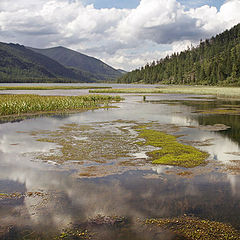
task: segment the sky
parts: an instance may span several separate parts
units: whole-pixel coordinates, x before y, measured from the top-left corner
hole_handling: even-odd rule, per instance
[[[120,68],[129,71],[138,68],[144,65],[148,62],[162,58],[169,54],[183,50],[192,44],[197,45],[200,39],[206,39],[234,26],[240,22],[240,0],[195,0],[191,1],[185,0],[0,0],[0,41],[17,43],[38,48],[46,48],[58,46],[63,46],[100,59],[112,66],[116,68]]]

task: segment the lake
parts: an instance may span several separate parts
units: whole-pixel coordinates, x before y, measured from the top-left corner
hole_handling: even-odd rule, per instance
[[[0,239],[123,239],[127,240],[168,239],[185,239],[183,234],[164,228],[158,228],[143,224],[145,220],[151,218],[176,218],[186,217],[229,224],[239,232],[240,228],[240,115],[233,111],[238,109],[240,102],[236,100],[227,100],[206,96],[171,94],[147,94],[144,102],[142,94],[118,94],[126,98],[122,102],[112,104],[114,108],[101,109],[72,114],[63,114],[33,117],[12,122],[1,122],[0,127]],[[152,164],[148,153],[157,149],[152,146],[140,145],[137,129],[142,126],[176,136],[181,143],[193,146],[209,154],[206,164],[191,168]],[[73,95],[86,94],[88,90],[53,90],[49,91],[6,91],[2,93],[31,93],[55,95]],[[121,88],[130,86],[128,85],[112,85]],[[130,85],[134,88],[143,86]]]

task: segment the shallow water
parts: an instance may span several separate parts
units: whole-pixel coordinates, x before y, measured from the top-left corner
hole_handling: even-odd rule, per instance
[[[147,218],[178,217],[184,214],[214,221],[229,223],[235,228],[240,230],[240,177],[239,173],[240,149],[240,116],[231,114],[226,115],[199,113],[195,112],[204,105],[204,109],[210,110],[223,105],[236,105],[236,102],[225,102],[210,98],[206,99],[199,96],[164,94],[166,95],[147,95],[147,101],[143,103],[141,95],[122,95],[126,98],[122,103],[113,104],[119,108],[103,109],[67,115],[44,116],[15,122],[0,123],[0,193],[10,194],[21,193],[18,197],[0,197],[0,239],[51,239],[63,229],[78,225],[82,228],[88,226],[91,231],[95,232],[93,239],[185,239],[166,231],[145,231],[140,222]],[[209,163],[205,166],[201,166],[191,169],[168,166],[152,165],[146,158],[146,149],[137,148],[128,146],[128,140],[135,137],[136,133],[131,126],[150,123],[158,129],[167,131],[172,134],[181,135],[180,141],[193,145],[210,154]],[[89,127],[93,130],[72,131],[71,136],[77,141],[84,141],[90,137],[92,142],[106,134],[117,139],[103,140],[101,144],[105,144],[107,156],[105,160],[103,155],[98,157],[102,162],[96,161],[96,154],[90,153],[81,163],[75,159],[61,163],[54,161],[42,161],[50,154],[57,154],[59,150],[59,144],[37,140],[58,132],[66,126]],[[104,216],[121,216],[127,220],[117,226],[109,224],[99,226],[91,225],[86,225],[89,220],[99,215]],[[232,128],[215,132],[213,128],[203,129],[202,125],[212,125],[221,123]],[[120,142],[129,153],[125,156],[118,156],[114,150]],[[97,174],[81,175],[82,170],[90,169]],[[132,164],[120,165],[123,160]],[[189,172],[185,176],[182,172]],[[67,137],[65,133],[62,138]]]

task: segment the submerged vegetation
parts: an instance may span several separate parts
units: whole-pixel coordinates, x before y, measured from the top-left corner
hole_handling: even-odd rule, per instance
[[[109,103],[113,101],[119,101],[122,99],[116,95],[115,97],[111,96],[90,95],[84,96],[49,96],[27,95],[0,95],[0,116],[18,115],[25,114],[31,114],[43,112],[60,111],[66,111],[86,109],[90,109],[98,107],[102,104]]]
[[[240,232],[233,228],[231,225],[224,223],[213,221],[200,219],[195,217],[183,216],[183,217],[156,219],[147,219],[145,223],[147,224],[151,224],[159,226],[160,228],[164,228],[172,231],[185,237],[190,240],[236,240],[240,239]]]
[[[91,90],[88,92],[95,93],[144,93],[148,94],[152,93],[177,94],[187,94],[208,95],[214,95],[218,97],[223,97],[240,98],[240,88],[234,87],[217,87],[187,86],[161,86],[163,87],[153,88],[136,88],[116,89],[109,89]]]
[[[75,90],[88,89],[108,89],[113,87],[108,87],[90,86],[71,86],[73,85],[66,86],[62,86],[56,85],[58,86],[0,86],[0,90],[72,90],[77,89]]]
[[[208,154],[197,149],[189,145],[185,145],[178,142],[175,136],[162,132],[162,129],[172,133],[179,130],[176,126],[162,125],[152,123],[141,125],[136,122],[115,121],[106,123],[95,123],[91,125],[67,124],[62,126],[58,129],[53,131],[38,131],[29,133],[39,142],[52,144],[49,152],[41,153],[36,152],[30,155],[35,159],[43,161],[50,164],[69,165],[73,164],[77,169],[79,165],[79,170],[76,174],[77,177],[87,178],[92,177],[98,177],[122,173],[129,170],[144,168],[151,168],[152,164],[173,165],[182,167],[191,168],[204,164]],[[145,142],[139,142],[140,139],[145,139]]]
[[[178,142],[175,136],[167,134],[166,133],[154,130],[144,128],[139,130],[140,132],[139,137],[145,139],[145,142],[138,142],[141,144],[150,145],[161,149],[150,152],[147,154],[153,159],[152,163],[155,164],[172,165],[184,167],[188,168],[192,168],[200,165],[205,163],[205,160],[208,156],[208,154],[199,150],[194,147],[189,145],[185,145]]]

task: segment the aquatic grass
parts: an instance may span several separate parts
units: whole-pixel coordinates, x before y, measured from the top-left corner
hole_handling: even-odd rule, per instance
[[[111,89],[91,90],[88,92],[95,93],[150,93],[163,93],[168,94],[166,93],[173,94],[186,94],[207,95],[214,95],[218,97],[236,98],[240,98],[240,88],[238,87],[213,87],[207,86],[209,87],[201,86],[160,86],[162,87],[152,88],[141,88]]]
[[[89,90],[90,93],[161,93],[159,89],[155,88],[122,88],[118,89],[105,89],[93,90]]]
[[[150,225],[156,225],[164,229],[170,230],[178,234],[182,235],[186,238],[190,240],[236,240],[240,239],[240,232],[235,229],[229,224],[224,223],[220,222],[201,219],[195,217],[191,217],[184,215],[186,216],[171,218],[149,219],[145,220],[145,224]]]
[[[206,163],[205,160],[208,156],[207,152],[203,152],[192,146],[183,144],[178,142],[176,137],[156,130],[146,129],[146,127],[143,127],[138,130],[140,132],[138,137],[145,139],[145,142],[139,142],[140,145],[150,145],[161,149],[146,153],[152,158],[152,163],[155,164],[170,165],[183,167],[188,168],[192,168],[200,165]]]
[[[111,89],[112,87],[94,86],[62,86],[56,85],[58,86],[0,86],[0,91],[3,90],[70,90],[93,89]]]
[[[39,113],[43,112],[62,111],[78,110],[85,109],[89,109],[98,107],[102,104],[109,103],[113,101],[119,101],[122,99],[118,96],[112,97],[114,96],[91,95],[81,96],[50,96],[28,95],[0,95],[0,116],[18,115],[25,114]]]

